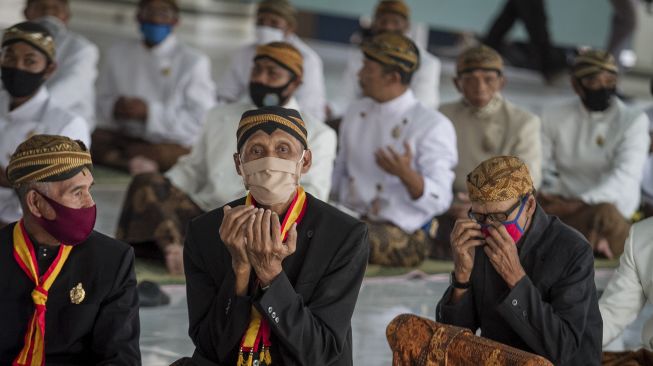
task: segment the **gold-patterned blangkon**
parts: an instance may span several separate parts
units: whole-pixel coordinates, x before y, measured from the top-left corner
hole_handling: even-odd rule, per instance
[[[414,42],[404,35],[392,32],[387,32],[374,36],[371,41],[364,42],[361,46],[362,52],[368,57],[384,65],[391,66],[395,66],[399,68],[404,72],[409,73],[415,72],[419,66],[419,52]]]
[[[47,34],[39,32],[31,32],[22,30],[15,26],[14,26],[7,29],[4,33],[2,40],[3,45],[17,41],[23,41],[29,43],[43,52],[48,56],[50,60],[55,60],[55,45],[53,37]]]
[[[606,51],[590,49],[582,52],[575,58],[572,68],[572,72],[573,76],[579,79],[595,74],[602,71],[605,71],[616,74],[618,73],[618,66],[612,54]]]
[[[284,42],[273,42],[271,43],[259,46],[256,49],[255,59],[266,57],[270,59],[284,67],[300,78],[303,76],[303,56],[295,47],[288,43]]]
[[[82,143],[63,136],[51,135],[34,135],[19,145],[10,159],[6,173],[10,184],[15,187],[23,183],[50,181],[52,178],[83,167],[93,165],[90,153]]]
[[[526,165],[521,159],[513,156],[497,156],[484,161],[480,164],[471,172],[467,175],[467,186],[470,200],[476,202],[498,202],[511,200],[516,198],[520,198],[534,191],[532,178]]]

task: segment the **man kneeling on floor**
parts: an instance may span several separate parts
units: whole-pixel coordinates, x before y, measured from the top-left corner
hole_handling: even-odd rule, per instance
[[[265,107],[243,113],[237,133],[237,150],[233,160],[249,191],[247,196],[192,220],[187,233],[184,254],[190,329],[189,333],[196,347],[191,364],[205,365],[352,365],[352,340],[351,319],[366,266],[368,251],[366,225],[306,193],[298,183],[301,175],[308,171],[312,162],[304,122],[297,111],[280,107]]]
[[[454,260],[454,270],[451,275],[451,284],[437,305],[436,318],[439,322],[469,328],[474,332],[480,328],[482,336],[544,357],[557,365],[599,365],[601,358],[602,323],[594,280],[594,263],[592,249],[581,235],[554,217],[548,216],[536,202],[532,179],[524,162],[515,157],[501,156],[484,161],[467,176],[468,193],[472,204],[468,219],[460,219],[456,223],[451,236],[451,243]]]

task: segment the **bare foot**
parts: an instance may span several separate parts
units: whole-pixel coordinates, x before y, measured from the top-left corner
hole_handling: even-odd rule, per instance
[[[168,270],[171,275],[176,275],[180,276],[184,274],[183,255],[183,246],[175,244],[173,245],[169,245],[165,250],[165,258],[166,266]]]
[[[604,238],[600,238],[597,243],[594,249],[595,253],[602,255],[608,259],[613,259],[614,257],[608,241]]]
[[[159,167],[157,162],[148,158],[139,155],[133,158],[129,161],[129,171],[132,176],[145,173],[153,173],[159,171]]]

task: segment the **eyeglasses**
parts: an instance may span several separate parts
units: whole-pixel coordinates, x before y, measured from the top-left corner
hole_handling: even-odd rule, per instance
[[[480,213],[472,211],[471,208],[468,212],[468,217],[478,223],[485,223],[488,219],[493,222],[503,222],[507,221],[511,214],[519,207],[526,202],[529,196],[530,195],[526,195],[510,208],[504,212],[484,213]]]

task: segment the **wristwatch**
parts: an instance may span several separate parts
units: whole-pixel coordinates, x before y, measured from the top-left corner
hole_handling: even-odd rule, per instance
[[[450,285],[457,289],[467,289],[471,287],[471,281],[466,282],[462,283],[457,281],[455,277],[455,272],[453,271],[451,272],[450,281]]]

